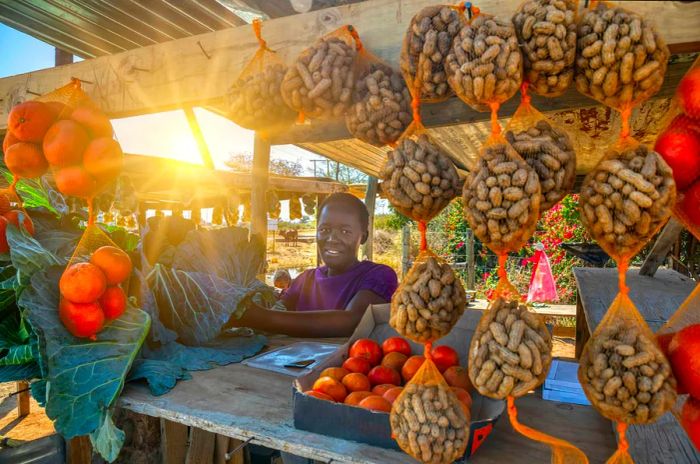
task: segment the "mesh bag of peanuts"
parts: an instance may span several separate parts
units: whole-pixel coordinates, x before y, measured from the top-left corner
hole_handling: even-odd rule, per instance
[[[240,74],[227,95],[229,114],[230,119],[240,126],[252,130],[266,132],[282,129],[294,123],[296,115],[294,111],[287,106],[282,97],[281,90],[282,81],[288,69],[284,63],[274,51],[268,48],[261,35],[262,22],[256,18],[252,24],[255,35],[260,45],[255,54]]]
[[[675,201],[676,191],[671,169],[659,154],[627,136],[614,145],[603,158],[585,178],[581,190],[580,202],[581,218],[584,225],[605,252],[618,261],[619,266],[626,267],[621,261],[627,261],[637,253],[654,235],[668,219]]]
[[[375,146],[379,147],[396,142],[412,122],[411,95],[401,73],[367,51],[364,47],[360,47],[356,61],[355,73],[356,73],[352,104],[345,116],[347,128],[354,137]]]
[[[477,111],[487,111],[496,107],[510,98],[517,92],[522,81],[522,58],[514,26],[510,19],[497,18],[477,11],[461,29],[453,42],[445,64],[449,84],[459,98]]]
[[[433,341],[447,335],[463,314],[466,302],[466,295],[460,280],[450,265],[428,250],[422,250],[419,254],[411,268],[392,297],[391,306],[390,324],[399,334],[416,342],[423,343]]]
[[[457,397],[442,376],[432,360],[427,358],[415,375],[394,402],[391,410],[390,419],[392,434],[402,450],[422,463],[441,464],[449,464],[463,456],[469,439],[470,414],[461,406]]]
[[[412,19],[404,37],[400,59],[400,67],[407,84],[416,97],[425,102],[437,102],[446,100],[454,94],[447,81],[447,76],[445,66],[445,60],[454,39],[458,34],[463,25],[464,20],[463,15],[464,7],[461,1],[459,5],[435,5],[426,7],[419,11]]]
[[[516,33],[522,49],[525,80],[530,83],[533,91],[541,96],[552,97],[560,96],[568,89],[574,78],[574,67],[576,55],[576,14],[578,1],[572,0],[528,0],[521,4],[513,18]]]
[[[380,173],[382,181],[382,192],[400,213],[417,221],[428,221],[437,215],[459,194],[461,183],[456,168],[446,153],[427,135],[421,125],[411,136],[411,127],[400,140],[396,147],[388,152],[386,161]]]
[[[500,129],[495,121],[495,130],[483,146],[475,164],[465,179],[463,194],[464,209],[466,218],[477,237],[497,255],[521,248],[533,234],[540,212],[541,188],[537,173],[520,156],[499,132]]]
[[[354,27],[347,25],[321,38],[308,48],[301,52],[289,68],[283,79],[281,86],[282,97],[289,107],[308,118],[337,118],[342,116],[351,105],[355,79],[354,69],[358,37]]]
[[[575,80],[578,91],[620,111],[628,111],[658,92],[663,82],[670,53],[668,48],[649,21],[634,12],[608,3],[609,2],[591,2],[588,9],[583,12],[579,20],[577,34],[576,73]]]
[[[536,173],[540,182],[541,190],[540,215],[549,209],[572,191],[576,176],[576,138],[569,135],[564,129],[547,118],[532,106],[530,98],[527,94],[527,84],[523,84],[522,97],[521,103],[506,127],[505,138],[512,147]]]

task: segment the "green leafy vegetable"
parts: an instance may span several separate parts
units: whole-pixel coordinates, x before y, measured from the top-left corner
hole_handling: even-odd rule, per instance
[[[111,410],[103,410],[99,426],[94,432],[90,433],[90,440],[94,449],[108,462],[112,462],[116,460],[123,445],[125,437],[125,433],[114,425],[112,418],[112,414]]]
[[[0,366],[0,383],[14,381],[27,380],[39,377],[40,373],[39,366],[33,362],[19,365],[14,365]]]
[[[146,359],[137,359],[134,363],[127,379],[128,382],[139,380],[146,380],[151,392],[155,396],[159,396],[165,394],[173,388],[178,380],[185,379],[190,379],[191,375],[181,366],[168,360]]]

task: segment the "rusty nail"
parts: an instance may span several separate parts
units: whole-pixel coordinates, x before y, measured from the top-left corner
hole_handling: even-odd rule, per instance
[[[37,96],[39,96],[42,94],[38,93],[28,90],[26,90],[26,93]]]
[[[244,447],[254,439],[254,437],[250,437],[245,441],[231,451],[225,454],[225,458],[227,461],[231,459],[236,452],[237,452]]]
[[[199,40],[197,43],[200,48],[202,52],[205,56],[207,59],[211,59],[211,57],[205,50],[203,46]]]

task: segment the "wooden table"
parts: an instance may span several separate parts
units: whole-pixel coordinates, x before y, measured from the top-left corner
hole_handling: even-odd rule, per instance
[[[672,315],[696,286],[696,282],[672,270],[659,269],[653,277],[641,276],[638,269],[632,269],[627,272],[626,281],[630,291],[630,297],[653,331],[658,330]],[[670,412],[655,423],[645,426],[631,426],[627,433],[631,454],[637,464],[654,463],[694,464],[700,462],[700,454],[693,446],[677,420]],[[618,292],[617,269],[585,268],[574,268],[574,274],[578,288],[576,358],[578,358],[586,342],[599,323]]]
[[[292,378],[272,372],[251,368],[242,364],[234,364],[206,371],[194,372],[191,380],[179,382],[171,392],[160,397],[153,397],[144,384],[128,384],[119,401],[119,406],[144,414],[165,419],[241,440],[253,439],[253,443],[326,462],[400,464],[414,461],[403,453],[295,429],[292,422]],[[581,448],[595,464],[604,462],[614,451],[615,441],[608,422],[589,407],[544,401],[539,393],[534,393],[517,401],[521,422],[570,441]],[[497,463],[508,462],[535,463],[550,462],[549,448],[524,438],[512,430],[505,412],[490,436],[469,463]],[[299,340],[286,337],[271,337],[271,347],[289,344]],[[342,339],[324,339],[319,341],[342,343]]]

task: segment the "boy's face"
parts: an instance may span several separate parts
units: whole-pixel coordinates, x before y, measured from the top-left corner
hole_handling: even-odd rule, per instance
[[[328,205],[321,212],[317,228],[316,236],[319,253],[325,264],[333,269],[343,270],[355,263],[357,259],[357,253],[360,245],[366,238],[366,230],[363,230],[358,214],[353,211],[348,211],[337,205]]]

